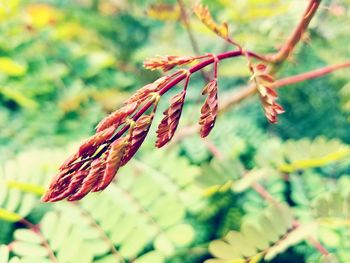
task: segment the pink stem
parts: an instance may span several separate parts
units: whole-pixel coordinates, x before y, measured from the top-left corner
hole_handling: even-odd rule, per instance
[[[344,63],[328,66],[308,72],[288,77],[278,80],[274,83],[272,85],[273,88],[277,88],[301,82],[306,80],[318,78],[322,76],[326,75],[340,69],[350,67],[350,61]]]

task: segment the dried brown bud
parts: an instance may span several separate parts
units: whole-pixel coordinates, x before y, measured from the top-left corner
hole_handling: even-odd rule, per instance
[[[111,138],[114,133],[116,129],[116,126],[112,126],[98,132],[85,141],[79,148],[78,154],[82,157],[91,156],[97,149],[100,145],[104,143],[109,139]]]
[[[83,171],[76,170],[72,170],[68,171],[67,168],[56,175],[54,179],[51,183],[49,188],[45,195],[43,196],[42,201],[47,202],[52,202],[57,201],[63,199],[69,195],[74,190],[71,185],[76,183],[82,179],[86,172],[82,173],[81,172]]]
[[[95,187],[95,191],[100,191],[106,188],[112,181],[121,165],[122,158],[123,158],[127,148],[129,145],[129,136],[125,136],[127,137],[122,137],[114,141],[110,146],[110,147],[106,162],[106,167],[103,175],[97,187]]]
[[[170,101],[170,105],[168,109],[162,113],[165,115],[162,120],[158,127],[157,134],[157,136],[156,147],[160,148],[161,147],[168,143],[172,138],[173,137],[179,122],[181,116],[182,110],[184,103],[186,92],[184,89],[182,92],[174,96]]]
[[[203,138],[207,136],[215,125],[215,123],[218,111],[218,106],[217,85],[217,81],[216,79],[211,81],[207,84],[203,90],[202,94],[204,95],[206,94],[208,95],[206,100],[201,109],[201,114],[199,123],[201,126],[200,132],[200,136]]]
[[[111,182],[120,167],[128,162],[135,154],[143,142],[149,130],[159,98],[155,96],[153,101],[154,109],[150,115],[144,115],[138,118],[137,122],[131,122],[130,125],[125,126],[125,131],[129,130],[127,135],[117,139],[113,138],[116,129],[114,125],[98,132],[87,140],[80,146],[79,151],[67,159],[61,167],[59,172],[52,181],[47,192],[42,199],[45,202],[52,202],[61,200],[67,198],[68,201],[73,201],[81,199],[90,192],[100,191],[106,188]]]
[[[102,177],[105,169],[105,160],[101,158],[98,158],[91,162],[91,167],[88,174],[74,192],[68,199],[68,201],[74,201],[79,200],[86,196],[89,192],[93,190],[94,187],[98,184]]]
[[[197,58],[198,57],[188,56],[159,56],[154,58],[148,59],[144,62],[144,66],[146,69],[153,70],[162,70],[166,72],[172,69],[177,66],[181,66],[186,65],[196,60]]]
[[[129,99],[124,102],[125,105],[127,105],[131,103],[140,103],[144,101],[151,95],[154,93],[159,91],[171,78],[170,76],[165,76],[160,78],[154,82],[146,85],[140,89],[135,92]]]
[[[78,159],[80,158],[80,157],[79,153],[76,153],[67,158],[64,162],[60,167],[59,170],[61,171],[65,169],[73,163]]]
[[[51,183],[48,189],[42,198],[41,198],[43,202],[53,202],[53,199],[63,191],[65,190],[65,187],[69,185],[69,182],[71,178],[65,174],[68,172],[64,171],[60,171],[54,178]]]
[[[137,121],[134,126],[131,134],[129,147],[127,148],[121,164],[122,166],[126,164],[136,153],[142,144],[145,139],[147,135],[153,119],[154,114],[150,114],[152,115],[145,115],[141,117]]]
[[[155,93],[160,91],[165,85],[169,83],[169,81],[176,77],[182,73],[183,73],[183,70],[179,70],[169,75],[162,77],[158,79],[154,82],[146,85],[140,89],[135,92],[129,99],[124,102],[124,105],[127,105],[136,102],[139,104],[145,101],[148,97],[153,95]]]
[[[102,131],[112,126],[116,128],[122,124],[129,116],[133,114],[138,107],[138,103],[137,102],[133,102],[126,105],[120,109],[112,113],[106,117],[97,125],[96,130],[98,132]]]
[[[76,172],[69,176],[70,180],[69,181],[69,185],[67,186],[65,186],[64,190],[59,194],[54,197],[51,201],[57,201],[66,198],[75,192],[81,186],[84,179],[85,179],[89,172],[89,170],[80,170]]]
[[[222,23],[224,24],[219,25],[214,21],[207,6],[200,5],[196,5],[198,6],[195,6],[194,11],[196,15],[202,22],[204,24],[211,30],[219,36],[225,39],[228,39],[228,27],[227,23]]]

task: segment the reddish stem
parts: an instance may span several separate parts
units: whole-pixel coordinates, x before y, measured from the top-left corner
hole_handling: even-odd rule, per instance
[[[335,71],[343,68],[350,67],[350,61],[348,62],[342,63],[334,65],[324,67],[324,68],[317,69],[309,72],[303,73],[289,77],[284,78],[276,81],[272,86],[272,88],[278,88],[289,85],[301,82],[307,80],[321,77],[322,76],[329,74]]]
[[[330,254],[329,252],[318,240],[311,236],[308,236],[307,239],[311,245],[315,247],[322,255],[327,256]],[[300,223],[298,220],[294,220],[293,222],[293,226],[296,227],[300,227],[301,224]]]

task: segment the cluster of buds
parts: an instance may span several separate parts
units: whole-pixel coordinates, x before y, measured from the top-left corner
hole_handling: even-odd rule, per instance
[[[228,51],[217,56],[210,54],[202,56],[174,56],[158,57],[145,61],[144,65],[147,69],[167,71],[179,66],[184,66],[201,59],[206,59],[187,70],[181,69],[159,79],[141,88],[137,92],[124,102],[124,106],[103,119],[97,126],[95,134],[81,144],[77,152],[67,159],[60,168],[58,173],[53,179],[47,191],[41,200],[45,202],[52,202],[64,199],[71,201],[79,200],[91,192],[102,191],[113,181],[120,167],[124,166],[135,155],[147,136],[155,115],[158,103],[162,95],[182,81],[185,81],[183,90],[170,99],[169,107],[164,111],[164,115],[156,132],[157,136],[156,147],[162,147],[171,141],[177,129],[181,116],[191,75],[209,65],[214,64],[214,77],[203,89],[202,94],[207,96],[202,108],[199,122],[200,128],[200,137],[207,137],[215,124],[218,112],[218,90],[217,71],[219,60],[244,55],[248,57],[249,53],[258,59],[262,58],[254,53],[244,51],[241,49],[237,51]],[[271,88],[274,78],[268,74],[266,66],[261,64],[256,67],[250,66],[253,76],[266,116],[270,122],[276,122],[277,114],[283,113],[283,108],[276,103],[277,93]],[[194,10],[204,24],[210,28],[217,34],[237,46],[228,36],[228,32],[226,23],[220,26],[215,23],[206,7],[199,6]]]
[[[156,147],[160,148],[170,142],[174,135],[179,123],[191,74],[188,70],[181,69],[147,85],[140,89],[125,102],[123,107],[110,114],[98,123],[95,134],[81,144],[77,152],[67,159],[60,168],[59,172],[52,181],[42,200],[46,202],[52,202],[64,199],[71,201],[79,200],[90,192],[102,191],[112,182],[120,167],[124,166],[136,153],[145,139],[152,123],[160,97],[167,90],[176,85],[173,81],[185,80],[184,88],[180,93],[171,98],[169,107],[164,112],[164,116],[159,125],[157,131]],[[202,94],[208,94],[208,98],[202,108],[202,114],[200,122],[202,126],[201,137],[207,136],[214,124],[217,112],[217,102],[216,87],[211,81],[204,90]],[[169,56],[169,66],[164,62],[163,70],[170,67],[181,66],[190,60],[198,59],[198,57],[179,57]],[[204,58],[210,55],[206,55],[199,58]]]
[[[113,180],[119,168],[127,163],[136,153],[146,137],[152,122],[154,114],[153,110],[150,114],[145,114],[135,121],[130,118],[137,108],[137,104],[128,104],[104,119],[97,126],[96,134],[91,137],[82,144],[77,152],[67,159],[60,168],[60,171],[52,181],[48,191],[42,199],[44,202],[53,202],[66,198],[70,201],[78,200],[82,198],[90,192],[96,192],[105,189]],[[155,111],[159,98],[155,96],[152,104]]]
[[[144,67],[147,69],[152,70],[161,70],[165,72],[169,71],[176,67],[181,66],[187,65],[195,61],[201,59],[206,58],[210,55],[198,56],[177,56],[171,55],[173,56],[158,56],[154,58],[147,59],[144,63]]]

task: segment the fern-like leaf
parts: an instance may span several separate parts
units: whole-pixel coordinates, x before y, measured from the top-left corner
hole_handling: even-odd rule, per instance
[[[214,257],[218,260],[217,262],[227,263],[232,262],[255,262],[261,258],[267,260],[271,260],[279,253],[285,250],[289,247],[299,242],[312,233],[315,229],[315,225],[309,225],[302,227],[296,227],[292,225],[293,217],[290,210],[287,205],[283,204],[269,206],[264,212],[260,214],[257,220],[249,222],[250,221],[244,221],[239,232],[235,231],[231,231],[221,240],[212,241],[209,247],[209,250]],[[208,259],[205,263],[216,262],[215,260]]]

